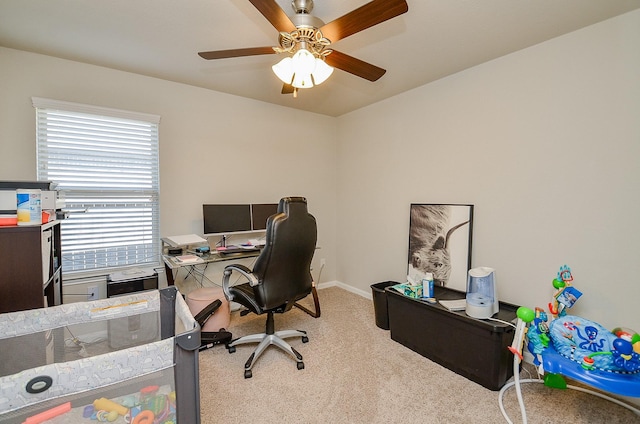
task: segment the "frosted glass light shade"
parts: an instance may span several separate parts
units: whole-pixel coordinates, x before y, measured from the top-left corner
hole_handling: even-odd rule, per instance
[[[315,84],[318,85],[326,81],[333,72],[334,68],[326,64],[323,60],[316,58],[315,69],[312,74]]]
[[[276,64],[272,66],[272,70],[281,81],[287,84],[291,84],[293,79],[294,72],[293,65],[293,61],[291,57],[286,57]]]
[[[295,73],[310,74],[315,70],[316,64],[314,55],[307,50],[303,48],[301,48],[292,56],[293,66]]]
[[[296,88],[310,88],[314,86],[313,81],[310,74],[295,73],[294,76],[293,81],[291,85]]]

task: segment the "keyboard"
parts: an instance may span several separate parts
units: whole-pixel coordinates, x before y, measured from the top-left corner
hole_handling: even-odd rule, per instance
[[[217,250],[218,255],[228,255],[233,254],[246,253],[258,251],[260,250],[260,247],[255,246],[245,247],[234,246],[230,246],[225,249],[221,250]]]

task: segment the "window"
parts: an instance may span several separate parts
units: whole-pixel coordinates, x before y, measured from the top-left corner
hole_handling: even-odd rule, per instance
[[[55,182],[65,198],[68,218],[61,222],[62,266],[63,272],[106,270],[131,265],[158,265],[160,256],[159,217],[159,189],[158,116],[96,107],[33,97],[33,104],[36,109],[37,131],[37,180]]]

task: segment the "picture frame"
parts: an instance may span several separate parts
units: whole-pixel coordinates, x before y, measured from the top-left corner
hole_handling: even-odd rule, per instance
[[[410,208],[409,242],[408,257],[408,278],[420,283],[426,272],[432,272],[434,279],[434,284],[459,290],[466,291],[467,270],[471,269],[471,257],[474,204],[429,204],[411,203]]]

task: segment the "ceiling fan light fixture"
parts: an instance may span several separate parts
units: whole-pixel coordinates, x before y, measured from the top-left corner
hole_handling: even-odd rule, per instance
[[[296,88],[310,88],[326,81],[333,72],[334,68],[326,64],[323,60],[316,57],[306,49],[301,48],[291,57],[286,57],[276,64],[272,66],[272,70],[279,79],[286,84],[290,84]]]

